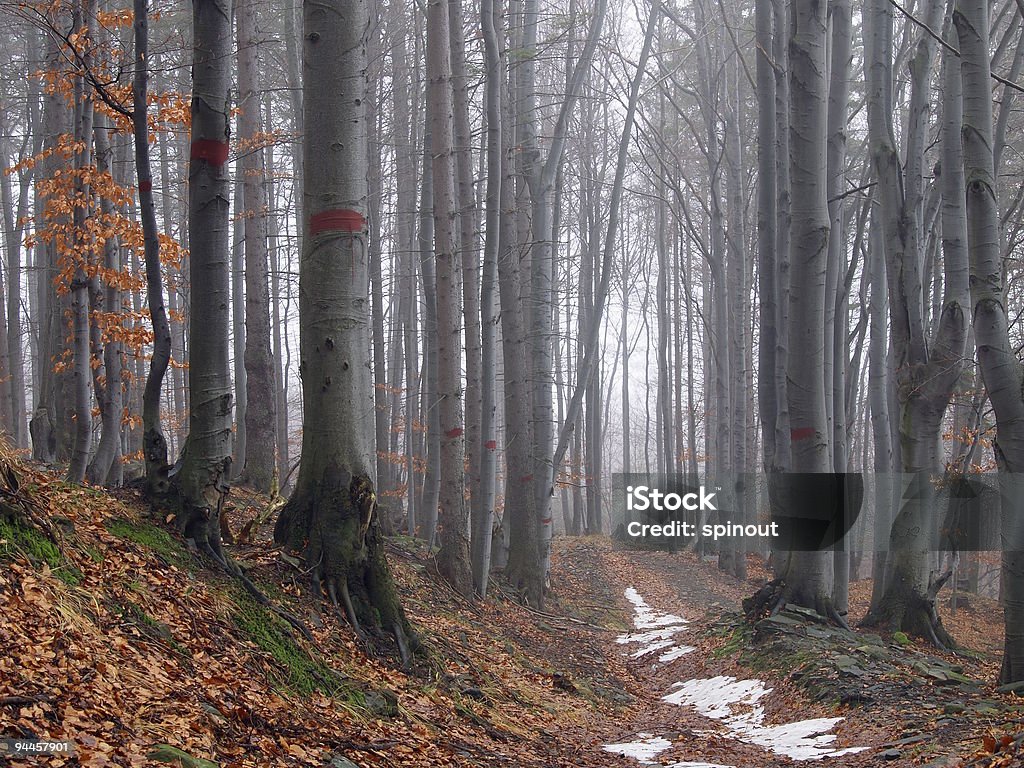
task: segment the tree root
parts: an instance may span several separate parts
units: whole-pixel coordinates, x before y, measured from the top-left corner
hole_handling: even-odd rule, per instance
[[[396,622],[392,626],[392,632],[398,646],[400,655],[403,665],[408,668],[410,666],[411,656],[408,642],[400,623]]]
[[[331,602],[339,618],[343,618],[349,623],[357,637],[361,640],[366,639],[355,612],[346,583],[332,578],[327,581],[327,591]],[[341,595],[340,604],[338,597],[339,591]]]
[[[778,578],[761,587],[755,594],[743,600],[742,605],[747,621],[753,623],[763,618],[774,617],[792,603],[810,608],[820,615],[822,624],[831,622],[844,629],[850,630],[850,626],[844,616],[839,613],[830,600],[824,597],[815,598],[813,605],[808,605],[804,602],[793,599],[793,591],[783,578]]]
[[[222,550],[218,552],[208,541],[202,541],[197,544],[199,551],[206,555],[216,563],[226,574],[237,580],[257,603],[275,613],[301,634],[309,642],[315,645],[316,641],[311,632],[300,619],[271,601],[242,570],[239,566],[224,554]]]

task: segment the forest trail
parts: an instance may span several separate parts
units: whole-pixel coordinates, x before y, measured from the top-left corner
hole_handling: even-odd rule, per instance
[[[940,765],[939,754],[976,751],[985,734],[1004,734],[1022,714],[1015,695],[994,691],[991,654],[940,659],[911,644],[905,647],[814,626],[786,616],[752,629],[731,612],[767,574],[751,557],[751,582],[741,583],[690,553],[628,552],[604,537],[555,540],[551,599],[544,613],[522,606],[497,583],[493,596],[480,604],[459,599],[434,573],[433,559],[417,543],[398,537],[387,545],[400,594],[427,650],[413,669],[402,670],[386,647],[358,643],[347,626],[311,597],[299,563],[266,545],[264,535],[228,550],[273,600],[302,618],[313,634],[309,644],[218,572],[205,567],[136,494],[72,486],[37,468],[19,466],[20,488],[7,495],[0,526],[0,735],[70,741],[76,756],[10,760],[10,765],[151,766],[175,754],[189,766],[332,766],[467,766],[639,768],[642,764],[758,768],[795,764],[783,753],[763,746],[769,727],[806,718],[844,718],[821,731],[837,738],[824,748],[867,747],[862,753],[823,758],[822,765],[863,766],[885,757],[896,765]],[[267,500],[235,493],[227,526],[236,533],[264,507]],[[14,507],[48,512],[62,543],[58,550]],[[637,636],[653,629],[669,644],[642,655]],[[716,681],[715,706],[702,705],[693,680]],[[973,602],[960,620],[978,625],[993,606]],[[737,698],[763,707],[763,719],[740,701],[721,709],[723,682]],[[729,682],[761,680],[770,691]],[[642,741],[638,749],[612,747]]]
[[[603,724],[601,749],[618,753],[621,766],[661,765],[676,768],[764,768],[812,763],[824,766],[904,765],[1019,765],[1020,756],[997,753],[1002,735],[1013,730],[1022,713],[1016,695],[995,690],[993,653],[936,654],[928,648],[884,640],[863,631],[848,632],[807,622],[796,611],[749,628],[735,612],[742,598],[750,595],[767,574],[759,560],[750,558],[751,580],[743,584],[690,553],[630,552],[588,541],[564,542],[555,567],[564,574],[588,574],[572,588],[576,595],[591,590],[591,600],[615,600],[634,625],[619,637],[611,652],[623,659],[634,703]],[[996,607],[977,600],[956,624],[993,627],[991,620],[977,620]],[[851,619],[866,611],[867,587],[862,583],[855,589]],[[1000,638],[974,633],[972,642],[984,638],[992,651]]]
[[[733,608],[753,590],[690,554],[621,551],[589,541],[576,545],[567,542],[557,558],[556,572],[591,574],[586,584],[575,585],[573,591],[591,589],[592,599],[612,601],[620,606],[630,626],[606,645],[606,653],[624,659],[634,703],[603,724],[601,751],[617,756],[620,766],[664,765],[676,768],[763,768],[795,764],[786,755],[793,752],[820,755],[852,745],[863,746],[864,730],[844,718],[836,729],[822,728],[824,732],[837,734],[836,742],[823,749],[808,748],[808,740],[782,739],[783,746],[774,750],[748,742],[723,724],[731,718],[721,707],[731,692],[764,708],[769,721],[782,723],[813,717],[836,717],[835,710],[802,700],[799,693],[770,681],[757,692],[747,683],[764,676],[742,667],[727,654],[719,655],[720,638],[707,632],[725,611]],[[828,759],[836,765],[850,765],[851,754]],[[752,711],[749,705],[737,700],[732,706],[736,713]],[[696,694],[684,700],[695,704],[678,703],[680,692]],[[884,732],[871,741],[885,742]]]

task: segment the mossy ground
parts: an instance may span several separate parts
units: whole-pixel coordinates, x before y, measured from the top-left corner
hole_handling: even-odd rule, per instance
[[[70,586],[76,586],[82,579],[82,572],[63,557],[58,546],[39,531],[16,520],[0,518],[0,558],[8,558],[21,553],[37,564],[46,564],[56,577]]]
[[[145,547],[151,550],[167,563],[186,568],[194,564],[194,560],[180,542],[166,530],[148,521],[135,521],[124,518],[110,518],[104,524],[110,533],[118,537]]]
[[[233,605],[232,618],[241,631],[263,651],[270,654],[278,665],[279,675],[275,682],[284,689],[305,696],[318,692],[333,696],[349,691],[343,678],[321,661],[316,659],[298,645],[290,629],[282,620],[241,590],[235,588],[229,596]],[[354,694],[352,703],[358,706],[362,703]]]

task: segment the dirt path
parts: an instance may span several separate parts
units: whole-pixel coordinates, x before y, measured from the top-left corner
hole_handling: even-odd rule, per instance
[[[795,765],[791,757],[818,756],[817,765],[858,766],[878,764],[942,766],[951,763],[950,752],[969,753],[986,727],[1020,716],[1000,704],[991,686],[973,686],[969,692],[903,671],[889,655],[928,671],[948,662],[913,648],[894,650],[867,635],[845,633],[840,639],[888,660],[878,664],[894,673],[878,673],[866,663],[850,666],[842,647],[820,654],[839,659],[851,675],[831,674],[832,667],[807,667],[826,703],[817,702],[791,679],[790,669],[750,668],[737,661],[750,636],[737,633],[735,616],[729,615],[755,587],[718,572],[714,566],[688,554],[619,551],[606,541],[562,541],[555,557],[554,584],[560,599],[556,610],[588,622],[621,630],[616,634],[594,632],[576,658],[599,659],[604,685],[621,685],[622,698],[599,719],[586,725],[586,733],[563,733],[556,740],[557,765],[667,765],[682,768],[768,768]],[[812,718],[829,718],[837,723],[815,723],[803,737],[775,727]],[[840,692],[852,687],[872,693],[849,698],[853,705],[840,705]],[[568,675],[587,676],[587,664],[573,670],[567,663]],[[859,752],[822,756],[825,751],[864,748]],[[609,753],[604,747],[618,744],[626,756]],[[988,712],[974,704],[979,700],[998,707]],[[987,663],[978,662],[969,672],[988,669]],[[624,642],[630,632],[649,636]],[[662,645],[641,655],[639,651],[658,642]],[[928,734],[933,731],[940,737],[937,744]],[[692,645],[693,652],[673,650]],[[674,693],[676,704],[663,699]]]

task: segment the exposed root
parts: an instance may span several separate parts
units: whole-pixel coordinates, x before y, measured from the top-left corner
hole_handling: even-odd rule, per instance
[[[408,668],[410,666],[411,656],[407,639],[404,631],[399,623],[395,622],[392,626],[392,631],[399,649],[400,656],[404,667]]]
[[[365,640],[365,635],[362,630],[352,604],[350,595],[344,582],[340,582],[341,602],[338,598],[339,589],[334,579],[328,579],[327,584],[327,590],[329,598],[340,620],[344,620],[352,627],[353,631],[360,640]]]
[[[851,629],[846,619],[834,606],[830,606],[830,616],[835,623],[845,630],[849,630]]]
[[[274,612],[300,633],[308,641],[315,644],[315,639],[310,631],[300,619],[271,601],[234,561],[230,560],[222,551],[218,552],[208,541],[203,541],[197,544],[198,549],[209,557],[227,574],[237,580],[260,605]]]
[[[362,635],[362,631],[352,601],[346,581],[342,578],[338,584],[343,605],[344,605],[346,614],[353,628],[357,635]]]
[[[791,604],[809,608],[819,615],[821,624],[832,622],[845,629],[850,629],[847,621],[835,608],[827,597],[810,595],[796,595],[793,587],[780,577],[763,586],[752,596],[744,599],[742,605],[747,621],[753,623],[763,618],[775,616]]]

